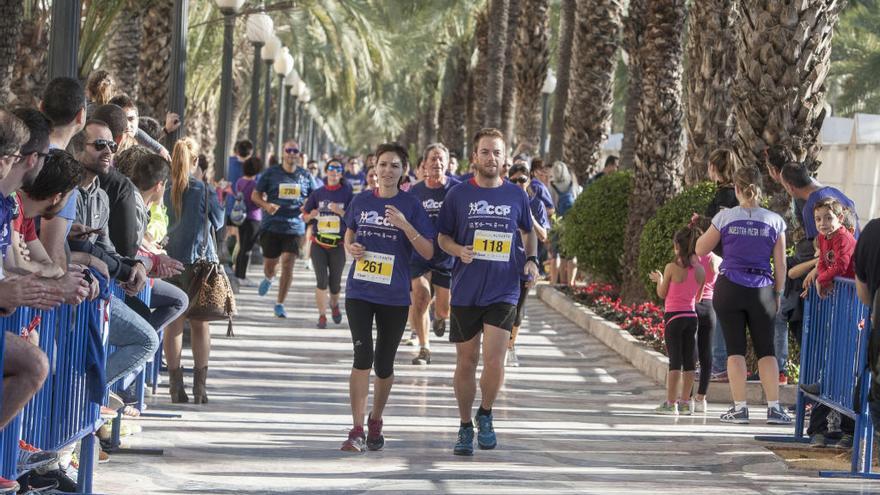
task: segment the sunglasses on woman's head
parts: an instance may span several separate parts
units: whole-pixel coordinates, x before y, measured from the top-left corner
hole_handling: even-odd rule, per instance
[[[285,153],[290,154],[297,155],[301,152],[300,151],[298,148],[294,147],[287,147],[289,148],[285,148]]]
[[[92,142],[88,142],[85,144],[92,145],[98,153],[102,151],[108,147],[111,153],[116,153],[118,146],[115,142],[111,140],[101,139],[97,139]]]

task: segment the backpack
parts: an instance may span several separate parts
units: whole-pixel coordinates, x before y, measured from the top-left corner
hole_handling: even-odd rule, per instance
[[[238,226],[242,225],[245,221],[247,217],[247,210],[242,193],[237,193],[235,201],[230,213],[230,220],[234,225]]]

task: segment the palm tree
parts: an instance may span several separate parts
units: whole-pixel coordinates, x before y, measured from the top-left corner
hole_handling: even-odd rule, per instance
[[[140,54],[143,36],[143,6],[130,0],[125,7],[125,15],[119,16],[116,20],[116,29],[106,46],[106,52],[104,58],[107,62],[106,67],[112,74],[119,89],[135,100],[139,99],[140,85],[139,75],[140,59]]]
[[[173,0],[153,0],[143,14],[143,36],[139,67],[140,95],[141,114],[159,118],[163,118],[168,108],[168,95],[171,48]],[[217,68],[220,61],[216,60]]]
[[[624,22],[623,45],[627,55],[627,90],[623,137],[620,160],[621,168],[628,170],[634,169],[635,155],[635,147],[637,131],[636,118],[642,93],[641,66],[639,51],[644,38],[647,6],[647,0],[630,0],[628,14]]]
[[[582,185],[598,170],[601,149],[610,132],[613,101],[613,86],[623,7],[618,0],[579,0],[577,7],[573,49],[573,63],[570,79],[566,112],[564,143],[564,159],[574,170]]]
[[[685,166],[686,183],[691,184],[706,180],[708,176],[707,163],[709,155],[715,148],[732,145],[734,131],[732,87],[736,69],[736,47],[734,37],[734,26],[736,22],[736,0],[702,0],[692,4],[688,26],[689,38],[687,44],[688,65],[687,70],[687,152]]]
[[[648,3],[645,35],[640,54],[642,73],[642,95],[637,116],[637,126],[634,186],[631,194],[629,215],[625,236],[627,240],[624,256],[624,281],[622,289],[623,297],[629,301],[644,300],[646,295],[637,270],[642,229],[658,208],[679,191],[682,184],[682,163],[684,155],[682,120],[682,88],[683,38],[686,22],[686,0],[653,0]]]
[[[540,137],[542,88],[547,72],[550,56],[548,34],[549,0],[521,0],[522,10],[526,15],[521,16],[515,44],[515,72],[516,94],[515,103],[516,111],[515,142],[521,151],[534,155],[539,153]]]
[[[0,61],[0,106],[6,105],[11,95],[11,86],[21,32],[23,16],[23,3],[19,0],[1,0],[0,5]]]
[[[470,38],[464,38],[454,45],[447,57],[442,88],[442,97],[439,112],[439,140],[445,144],[451,152],[456,153],[458,157],[463,157],[466,142],[465,131],[467,104],[467,90],[469,57],[471,42]]]
[[[557,84],[555,92],[555,101],[552,114],[550,133],[550,144],[548,156],[546,161],[550,163],[563,158],[563,150],[565,126],[565,114],[568,98],[575,24],[577,5],[575,0],[562,0],[561,5],[559,27],[559,39],[556,70]]]
[[[475,56],[469,72],[469,84],[467,137],[469,138],[475,134],[483,126],[487,108],[487,82],[489,69],[487,60],[489,55],[489,11],[484,8],[477,13],[474,35],[475,43]]]
[[[517,88],[515,82],[516,39],[521,17],[522,5],[522,0],[509,0],[509,10],[507,22],[505,60],[501,106],[501,122],[500,127],[507,143],[512,146],[514,134],[515,116],[518,110],[516,106],[516,92]]]
[[[482,119],[484,127],[493,127],[497,128],[501,126],[503,89],[504,85],[504,78],[505,56],[507,48],[507,35],[510,0],[490,0],[489,29],[488,61],[489,67],[486,82],[487,90],[486,109]]]

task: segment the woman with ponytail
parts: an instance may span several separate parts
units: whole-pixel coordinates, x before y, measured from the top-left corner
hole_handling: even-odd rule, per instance
[[[722,422],[745,424],[749,422],[749,414],[746,402],[746,336],[747,328],[757,355],[760,378],[768,405],[767,424],[791,424],[791,419],[779,403],[779,374],[774,345],[774,320],[779,308],[785,282],[786,267],[785,250],[785,222],[779,215],[761,207],[761,173],[755,167],[742,167],[733,175],[735,192],[740,206],[722,210],[715,215],[709,228],[697,241],[696,252],[697,256],[705,256],[720,243],[724,254],[716,284],[713,305],[727,345],[728,353],[728,377],[735,405],[720,417]]]
[[[184,264],[184,272],[169,281],[185,291],[189,290],[193,274],[193,264],[202,256],[213,262],[218,262],[216,248],[210,235],[205,233],[211,228],[218,229],[223,225],[224,211],[210,187],[192,175],[198,167],[198,145],[192,138],[183,138],[175,144],[172,155],[170,187],[166,188],[164,201],[168,210],[169,222],[167,251],[168,255]],[[168,367],[172,402],[189,402],[184,390],[181,363],[183,322],[185,315],[169,325],[165,331],[163,346]],[[193,394],[195,404],[208,402],[205,387],[210,349],[209,322],[190,319],[194,365]]]

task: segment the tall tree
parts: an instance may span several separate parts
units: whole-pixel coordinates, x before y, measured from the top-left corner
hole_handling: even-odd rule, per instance
[[[11,86],[19,43],[21,36],[23,16],[23,4],[21,0],[0,0],[0,107],[7,104],[11,95]]]
[[[468,142],[484,124],[487,107],[487,86],[486,82],[489,76],[489,66],[488,62],[489,52],[489,11],[484,8],[479,11],[476,17],[474,36],[475,46],[474,61],[469,72],[468,91],[468,117],[467,132]]]
[[[173,0],[153,0],[144,12],[143,23],[143,38],[139,70],[141,114],[163,119],[168,107],[168,95],[171,47]]]
[[[685,165],[685,179],[688,185],[708,179],[708,156],[715,148],[732,146],[734,132],[732,87],[736,69],[736,45],[734,37],[734,26],[736,22],[736,0],[702,0],[693,3],[689,14],[687,51],[688,61],[686,80],[687,88],[687,151]]]
[[[467,110],[469,49],[471,44],[469,39],[463,39],[453,47],[447,58],[444,74],[441,104],[439,110],[439,140],[445,144],[451,152],[456,153],[458,157],[463,157],[465,145],[465,119]]]
[[[437,92],[439,80],[439,76],[435,67],[430,67],[424,72],[423,79],[423,87],[422,118],[420,133],[419,148],[421,150],[429,144],[437,140]]]
[[[840,92],[834,102],[835,113],[843,115],[851,115],[856,112],[880,114],[880,87],[877,83],[877,76],[880,72],[880,28],[880,2],[868,0],[860,3],[851,2],[841,17],[835,36],[833,54],[834,63],[830,77],[837,81]]]
[[[489,29],[488,62],[489,66],[486,83],[487,90],[486,109],[483,119],[484,126],[497,128],[501,126],[502,108],[502,102],[504,83],[505,56],[507,48],[507,36],[509,9],[509,0],[491,0],[488,23]]]
[[[640,49],[644,39],[647,5],[647,0],[630,0],[628,14],[624,23],[623,45],[627,55],[627,62],[628,78],[623,138],[621,148],[620,164],[622,169],[629,170],[634,169],[636,139],[638,132],[636,119],[642,94],[642,87]]]
[[[501,123],[500,127],[508,144],[512,145],[514,136],[515,116],[518,110],[516,106],[517,101],[516,96],[517,88],[515,82],[516,39],[522,11],[522,0],[509,0],[509,10],[507,23],[505,61],[501,107]]]
[[[143,37],[143,6],[130,0],[124,16],[118,16],[116,29],[106,46],[105,60],[107,61],[107,68],[113,76],[119,90],[136,100],[139,98],[140,88],[140,81],[139,76],[141,44]]]
[[[613,87],[623,8],[619,0],[578,0],[573,45],[573,65],[571,71],[566,112],[563,157],[575,172],[580,182],[584,184],[598,169],[601,150],[610,132],[613,101]]]
[[[555,99],[551,121],[549,151],[547,159],[548,164],[563,159],[563,150],[565,127],[565,112],[567,105],[570,80],[575,21],[577,7],[576,0],[562,0],[559,25],[559,39],[556,70],[557,84],[555,91]]]
[[[549,0],[521,0],[521,12],[527,13],[522,15],[517,33],[515,53],[516,113],[515,140],[519,149],[533,155],[539,154],[540,140],[540,128],[542,116],[542,96],[541,92],[547,73],[550,57],[548,33]]]
[[[637,271],[642,229],[658,208],[679,191],[682,184],[682,165],[684,154],[682,119],[682,93],[683,37],[686,21],[686,0],[651,0],[648,5],[644,43],[640,52],[642,67],[642,95],[637,116],[637,128],[634,185],[631,195],[629,216],[625,234],[627,241],[624,256],[624,281],[622,289],[623,297],[629,301],[644,300],[646,293]]]

